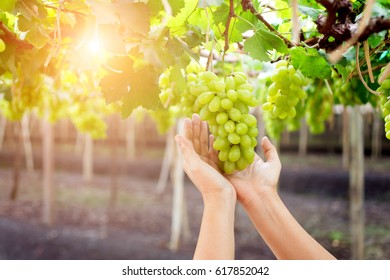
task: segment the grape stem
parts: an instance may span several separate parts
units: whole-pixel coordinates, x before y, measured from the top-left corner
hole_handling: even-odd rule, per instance
[[[356,66],[359,76],[360,79],[365,88],[371,93],[375,94],[376,95],[380,95],[381,93],[382,92],[378,92],[371,89],[364,80],[361,72],[359,60],[359,42],[356,46]]]
[[[235,12],[234,11],[234,0],[230,0],[229,5],[229,13],[228,18],[226,23],[226,27],[223,33],[223,35],[225,39],[224,53],[226,53],[229,48],[229,30],[232,18],[236,16]]]

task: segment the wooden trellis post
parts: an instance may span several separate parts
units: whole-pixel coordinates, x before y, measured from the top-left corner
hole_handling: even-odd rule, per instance
[[[53,184],[54,166],[54,142],[53,127],[51,123],[46,120],[42,120],[42,141],[43,163],[43,223],[47,225],[52,225],[54,222],[54,207],[55,189]]]
[[[350,173],[349,172],[350,180],[349,186],[350,204],[350,220],[351,242],[351,255],[352,259],[364,259],[364,227],[365,223],[364,206],[364,145],[363,122],[362,116],[357,105],[351,110],[350,119],[350,145],[351,150]]]
[[[177,146],[175,150],[174,162],[172,171],[173,185],[173,198],[171,232],[171,238],[169,248],[173,251],[177,251],[179,247],[180,238],[183,233],[184,238],[188,238],[190,234],[188,221],[188,216],[187,209],[184,196],[184,178],[183,161],[182,154]],[[182,135],[183,127],[183,120],[179,120],[177,126],[177,133]]]
[[[34,167],[33,154],[31,141],[29,123],[30,118],[26,113],[23,117],[21,125],[21,131],[23,138],[23,144],[25,153],[26,167],[29,174],[32,174],[34,171]]]
[[[87,134],[86,136],[85,134],[85,139],[83,157],[83,176],[84,182],[91,182],[91,181],[93,177],[93,140],[91,136]]]

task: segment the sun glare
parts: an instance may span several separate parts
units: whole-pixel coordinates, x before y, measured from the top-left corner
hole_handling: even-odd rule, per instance
[[[89,42],[89,49],[93,54],[97,54],[101,52],[102,50],[101,44],[100,43],[98,39],[94,39]]]

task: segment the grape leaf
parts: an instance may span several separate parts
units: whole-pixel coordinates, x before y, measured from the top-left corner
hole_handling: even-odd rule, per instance
[[[101,79],[100,84],[102,91],[107,103],[112,103],[112,102],[120,100],[129,92],[130,88],[129,80],[133,70],[133,60],[126,56],[116,56],[107,61],[107,63],[104,67],[109,73]]]
[[[101,79],[100,86],[107,103],[111,103],[117,101],[122,101],[122,114],[123,118],[127,118],[135,108],[141,106],[152,110],[160,104],[159,97],[158,74],[153,67],[149,65],[137,70],[134,69],[134,62],[129,56],[117,56],[110,59],[105,66],[105,68],[109,73]]]
[[[119,17],[121,23],[125,29],[124,31],[124,35],[135,37],[137,34],[146,35],[150,29],[150,11],[147,5],[143,3],[139,2],[121,2],[115,4],[115,10]]]
[[[0,11],[6,11],[11,12],[15,7],[16,1],[18,0],[8,0],[6,1],[1,1],[0,4]]]
[[[230,11],[230,9],[228,5],[223,3],[223,4],[218,7],[213,14],[214,20],[214,22],[217,26],[219,23],[223,23],[225,24],[229,15]]]
[[[93,0],[87,0],[86,2],[91,8],[92,13],[95,15],[96,20],[98,24],[118,24],[119,22],[118,16],[116,15],[114,10],[112,8],[113,6],[109,3],[104,3],[99,1]]]
[[[288,49],[283,40],[276,35],[267,30],[261,28],[257,30],[255,34],[244,42],[244,50],[249,53],[251,57],[259,60],[260,61],[269,61],[271,60],[269,56],[270,52],[275,49],[279,52],[286,53]]]
[[[170,26],[171,34],[175,35],[179,36],[187,32],[187,21],[191,14],[195,11],[197,3],[195,3],[195,5],[193,0],[185,0],[185,4],[184,6],[176,16],[170,19],[167,25],[169,28]]]
[[[130,116],[133,110],[140,106],[141,106],[147,109],[154,109],[161,104],[159,97],[160,90],[158,86],[158,81],[159,75],[152,66],[147,66],[136,72],[132,73],[130,79],[130,83],[131,87],[130,92],[126,94],[123,100],[122,111],[122,117],[126,118]]]
[[[318,78],[325,79],[330,78],[331,74],[331,67],[328,63],[325,58],[320,55],[317,50],[312,48],[295,47],[290,50],[291,59],[292,65],[293,63],[294,68],[299,69],[305,77],[314,78]]]

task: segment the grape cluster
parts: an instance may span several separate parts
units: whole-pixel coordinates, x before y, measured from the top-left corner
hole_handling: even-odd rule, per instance
[[[207,121],[211,132],[216,137],[212,147],[218,151],[218,157],[220,161],[220,167],[225,173],[230,174],[237,170],[242,170],[252,163],[255,155],[254,148],[257,144],[256,138],[258,134],[257,119],[249,113],[249,107],[258,106],[258,101],[254,96],[252,92],[254,88],[247,80],[246,74],[239,72],[235,72],[225,78],[219,78],[215,73],[208,71],[202,71],[197,68],[191,69],[187,69],[187,84],[188,92],[182,101],[187,106],[192,104],[191,111],[199,114],[201,119]]]
[[[389,77],[383,81],[378,89],[378,91],[382,92],[381,96],[380,97],[380,104],[385,123],[385,128],[386,138],[390,140],[390,77]]]
[[[299,70],[295,70],[293,66],[289,65],[287,61],[283,60],[276,63],[276,70],[271,77],[271,81],[273,82],[268,89],[267,100],[263,105],[263,111],[269,111],[272,118],[291,119],[296,116],[296,107],[299,101],[308,97],[302,87],[307,84],[306,80]]]
[[[325,122],[330,116],[332,112],[333,106],[333,100],[332,96],[326,87],[322,86],[322,84],[317,84],[317,87],[313,87],[309,93],[306,106],[306,119],[309,129],[312,134],[319,134],[324,132],[325,128]]]
[[[0,38],[0,53],[4,52],[6,48],[5,42]]]

